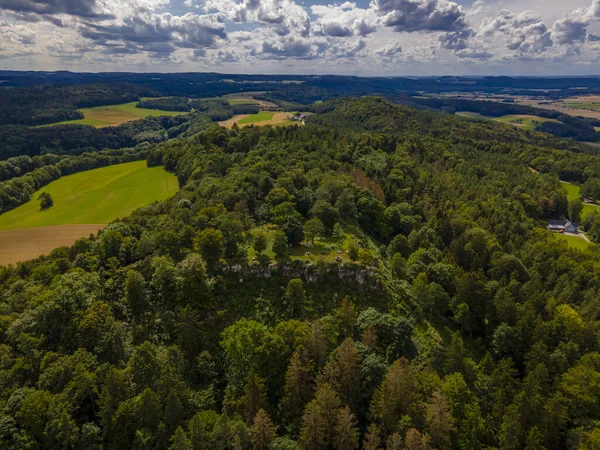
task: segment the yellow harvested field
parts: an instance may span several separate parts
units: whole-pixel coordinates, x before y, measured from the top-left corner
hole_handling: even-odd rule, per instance
[[[95,224],[97,225],[65,225],[26,229],[13,230],[0,232],[0,266],[14,264],[36,258],[42,255],[50,253],[53,249],[64,246],[71,246],[76,240],[96,233],[107,225]]]
[[[244,119],[250,117],[250,115],[238,115],[226,121],[219,122],[219,125],[226,128],[232,128],[235,122],[241,128],[252,125],[257,126],[273,125],[275,126],[280,125],[284,125],[296,123],[301,125],[301,122],[294,122],[290,121],[291,117],[291,114],[284,112],[279,112],[274,114],[272,120],[266,120],[258,122],[241,124],[239,122]]]

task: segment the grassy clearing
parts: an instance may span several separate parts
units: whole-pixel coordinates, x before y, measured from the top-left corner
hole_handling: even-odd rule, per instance
[[[562,123],[557,120],[528,115],[507,115],[499,117],[491,117],[472,112],[457,112],[456,115],[471,118],[493,120],[504,123],[507,123],[527,130],[534,131],[543,123],[547,122]]]
[[[136,209],[158,200],[163,200],[170,197],[177,191],[178,185],[176,178],[159,167],[147,168],[145,160],[101,168],[64,177],[50,184],[34,194],[31,201],[15,209],[0,215],[0,231],[70,224],[105,224],[115,219],[129,214]],[[53,197],[54,206],[41,212],[37,198],[41,192],[47,192]]]
[[[246,105],[253,104],[251,105],[258,104],[258,102],[257,101],[253,99],[233,98],[231,99],[227,99],[230,105]]]
[[[588,109],[596,111],[600,111],[600,103],[588,103],[582,102],[584,103],[565,103],[564,106],[569,108],[578,109]]]
[[[264,111],[256,114],[249,115],[249,116],[245,118],[240,120],[238,123],[243,125],[244,124],[252,124],[261,122],[270,121],[272,120],[275,114],[274,112],[270,112]]]
[[[580,187],[576,185],[565,182],[561,182],[563,186],[567,192],[567,200],[572,201],[580,198]],[[581,216],[582,218],[593,211],[597,210],[598,206],[584,203],[583,210]]]
[[[590,245],[588,242],[581,238],[574,236],[562,234],[554,233],[557,238],[566,242],[572,248],[580,250],[585,250],[589,249]]]
[[[184,112],[179,112],[140,108],[135,107],[139,102],[126,103],[126,104],[102,106],[97,107],[80,109],[79,111],[84,114],[84,119],[60,122],[44,126],[49,126],[73,124],[89,125],[94,126],[99,128],[103,127],[119,125],[123,123],[151,116],[155,117],[164,116],[174,116],[184,114]]]

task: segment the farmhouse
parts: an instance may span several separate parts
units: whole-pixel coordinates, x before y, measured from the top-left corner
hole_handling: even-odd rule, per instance
[[[561,220],[550,220],[548,224],[548,229],[553,232],[564,233],[564,232],[571,233],[578,233],[579,224],[563,219]]]

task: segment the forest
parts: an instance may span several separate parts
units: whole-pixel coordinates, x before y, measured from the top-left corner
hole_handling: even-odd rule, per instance
[[[110,84],[86,84],[71,86],[63,86],[41,85],[22,88],[0,89],[0,125],[40,125],[70,120],[82,119],[83,115],[76,108],[82,108],[115,104],[126,103],[139,100],[143,96],[152,96],[158,94],[154,91],[142,87],[124,83],[112,83]]]
[[[597,449],[600,445],[600,255],[596,245],[585,251],[573,250],[544,229],[547,219],[569,215],[570,206],[557,174],[561,170],[593,188],[593,178],[598,176],[597,152],[591,147],[498,123],[476,122],[435,112],[420,111],[372,98],[331,100],[316,107],[306,126],[223,128],[205,123],[170,141],[147,144],[147,165],[161,165],[178,176],[180,189],[174,198],[142,208],[98,233],[36,260],[0,269],[0,447],[19,449],[416,450],[439,449]],[[72,159],[68,156],[53,160],[11,160],[30,174]],[[307,257],[293,253],[299,245],[309,249]]]

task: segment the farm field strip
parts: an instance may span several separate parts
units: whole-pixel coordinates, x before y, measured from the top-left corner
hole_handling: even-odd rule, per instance
[[[536,130],[537,126],[546,122],[561,123],[560,121],[553,119],[530,115],[507,115],[498,117],[486,116],[472,112],[455,112],[456,115],[464,117],[489,120],[493,120],[499,122],[511,124],[520,128],[527,129],[532,131]]]
[[[101,106],[96,107],[79,109],[84,115],[84,119],[74,120],[55,123],[43,126],[50,126],[74,124],[89,125],[94,126],[99,128],[118,125],[150,116],[154,117],[167,116],[175,116],[187,113],[182,112],[158,110],[154,109],[137,108],[138,101],[124,104]]]
[[[76,240],[96,233],[105,227],[105,225],[99,224],[91,224],[87,225],[65,225],[6,231],[0,231],[0,266],[11,264],[15,264],[21,261],[26,261],[48,253],[54,249],[60,247],[73,245]]]
[[[241,128],[252,125],[259,126],[271,125],[276,126],[281,126],[295,124],[293,123],[299,124],[299,122],[291,122],[291,113],[281,112],[259,112],[261,113],[250,115],[238,115],[228,120],[217,123],[226,128],[231,128],[236,123]]]
[[[0,231],[60,225],[105,224],[115,219],[129,214],[136,209],[158,200],[163,200],[173,195],[178,187],[176,177],[166,172],[160,167],[147,168],[145,160],[91,170],[63,177],[35,192],[29,202],[17,208],[0,215]],[[48,192],[54,200],[54,206],[41,212],[37,198],[41,192]]]

